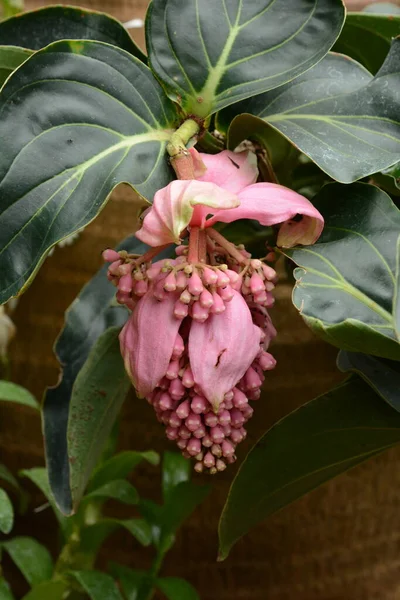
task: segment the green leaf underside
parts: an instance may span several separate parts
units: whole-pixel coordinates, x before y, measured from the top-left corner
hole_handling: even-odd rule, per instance
[[[341,33],[332,50],[348,55],[362,64],[371,72],[375,74],[384,62],[386,56],[389,51],[392,38],[400,35],[400,17],[392,15],[383,15],[363,13],[349,13],[346,17],[345,23]]]
[[[10,533],[13,525],[14,517],[14,513],[13,506],[10,499],[8,495],[4,490],[0,488],[0,531],[5,534]]]
[[[137,452],[139,451],[125,451],[111,457],[105,462],[97,467],[92,476],[88,485],[88,492],[90,492],[110,481],[117,479],[122,479],[128,477],[131,472],[144,460],[153,465],[158,465],[159,461],[159,455],[153,451]]]
[[[125,370],[120,351],[118,336],[120,328],[114,327],[107,330],[98,340],[92,349],[86,362],[77,377],[73,387],[69,412],[67,435],[69,468],[69,478],[72,502],[75,509],[81,498],[87,482],[113,426],[130,386],[130,382]],[[111,482],[105,486],[110,486],[117,482]],[[126,481],[122,482],[128,485]]]
[[[242,140],[247,135],[241,124],[241,117],[233,118],[241,113],[250,113],[254,118],[253,129],[259,128],[259,135],[262,140],[264,123],[276,129],[300,150],[311,158],[324,171],[333,178],[344,183],[351,182],[393,165],[400,159],[400,123],[398,107],[400,100],[400,38],[393,41],[390,53],[378,74],[373,78],[363,67],[352,60],[341,55],[329,54],[320,62],[306,73],[288,84],[268,93],[259,95],[223,111],[217,118],[217,128],[224,131],[234,118],[227,136],[237,142],[239,133],[237,128],[242,128]]]
[[[157,189],[168,184],[173,174],[165,157],[165,147],[176,119],[175,110],[148,68],[123,50],[103,43],[90,41],[55,42],[31,57],[8,79],[0,98],[0,138],[3,142],[0,163],[0,303],[24,290],[32,279],[49,249],[56,243],[93,220],[107,201],[112,190],[120,182],[128,182],[142,195],[151,198]]]
[[[147,45],[151,66],[164,85],[170,97],[182,105],[186,113],[204,117],[235,102],[283,84],[304,72],[319,61],[329,50],[339,35],[344,18],[343,4],[338,0],[260,0],[256,3],[238,0],[174,0],[153,0],[149,8],[146,25]]]
[[[323,483],[369,458],[400,442],[400,415],[380,399],[368,385],[358,378],[352,378],[342,385],[315,399],[282,419],[263,436],[247,456],[232,484],[229,495],[221,516],[219,528],[220,546],[220,559],[226,558],[231,548],[238,539],[269,516]]]
[[[109,575],[96,571],[76,571],[71,573],[76,579],[87,593],[92,600],[124,600],[118,589],[116,582]]]
[[[6,46],[0,45],[0,87],[1,87],[9,75],[28,58],[32,55],[32,51],[27,49],[14,46]]]
[[[27,581],[32,586],[38,584],[51,578],[53,570],[53,564],[51,556],[47,549],[33,538],[25,537],[16,537],[8,541],[1,543],[2,548],[6,551],[19,569]]]
[[[55,352],[63,369],[62,378],[57,386],[46,391],[43,406],[44,432],[47,463],[51,488],[60,509],[67,514],[71,511],[72,505],[69,483],[69,469],[66,434],[72,388],[79,371],[83,366],[93,345],[103,332],[110,327],[124,325],[129,313],[123,308],[112,306],[116,288],[106,278],[108,263],[102,266],[97,273],[83,288],[66,313],[66,323],[56,343]],[[133,236],[129,236],[118,246],[119,250],[140,254],[146,251],[148,247]]]
[[[188,582],[186,580],[174,577],[166,577],[164,578],[158,578],[156,581],[156,585],[165,595],[169,600],[200,600],[199,596],[197,592],[193,586]]]
[[[27,390],[21,386],[7,381],[0,381],[0,401],[6,401],[10,402],[24,405],[39,410],[40,407],[34,396]]]
[[[33,50],[39,50],[55,41],[72,39],[93,40],[108,43],[127,51],[146,63],[146,57],[137,46],[121,23],[107,14],[71,6],[49,6],[26,12],[0,22],[0,40],[3,45],[13,45]]]
[[[344,372],[353,371],[359,375],[393,408],[400,413],[400,398],[399,394],[400,386],[400,362],[383,360],[366,354],[340,351],[338,356],[337,363],[339,369]]]
[[[334,345],[349,351],[358,351],[395,360],[400,359],[400,348],[394,326],[393,307],[395,288],[396,256],[397,244],[400,231],[400,213],[386,193],[371,185],[359,183],[346,186],[337,183],[326,185],[312,201],[325,218],[325,228],[318,242],[312,246],[295,248],[283,251],[300,267],[295,270],[296,285],[293,292],[293,302],[312,329]]]

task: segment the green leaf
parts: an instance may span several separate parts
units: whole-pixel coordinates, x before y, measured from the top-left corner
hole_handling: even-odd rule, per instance
[[[138,542],[144,546],[149,546],[152,541],[152,531],[151,526],[148,522],[143,519],[129,519],[120,521],[120,524],[135,537]]]
[[[397,162],[397,163],[386,169],[382,169],[382,174],[386,176],[391,178],[393,181],[394,186],[399,190],[400,190],[400,162]],[[375,173],[374,177],[375,179],[376,175]]]
[[[328,55],[314,67],[293,81],[273,91],[259,95],[223,111],[217,118],[217,129],[224,131],[235,116],[245,112],[253,116],[250,133],[259,129],[258,136],[262,141],[268,131],[267,124],[278,131],[329,175],[339,181],[348,183],[389,167],[400,159],[400,125],[398,121],[398,96],[400,88],[400,37],[392,42],[390,53],[381,69],[374,78],[360,65],[347,57],[333,54]],[[228,145],[237,144],[239,135],[246,138],[246,131],[242,124],[243,117],[237,116],[228,132]]]
[[[68,448],[69,476],[72,504],[76,508],[84,492],[87,482],[122,406],[130,386],[130,382],[125,370],[120,352],[118,336],[120,328],[114,327],[107,330],[98,340],[92,349],[85,364],[79,373],[73,387],[70,406],[67,434]],[[54,496],[61,509],[65,508],[65,497]],[[112,482],[105,484],[111,486]]]
[[[0,87],[1,87],[9,75],[18,67],[28,58],[32,55],[32,51],[27,49],[14,46],[5,46],[1,45],[0,48]],[[0,25],[1,28],[1,22]]]
[[[49,6],[24,13],[0,22],[0,40],[3,45],[20,46],[34,50],[39,50],[53,42],[60,40],[94,40],[107,43],[118,47],[132,54],[144,62],[147,60],[144,54],[137,46],[121,23],[108,14],[70,6]]]
[[[19,471],[19,476],[28,478],[31,481],[38,487],[49,502],[62,529],[65,531],[69,528],[71,521],[65,518],[60,511],[57,506],[50,488],[47,469],[43,467],[34,467],[36,468],[26,469]]]
[[[353,378],[286,416],[269,430],[252,449],[241,466],[232,484],[219,524],[220,550],[220,560],[225,559],[235,542],[269,516],[325,482],[388,448],[400,442],[400,415],[380,399],[370,387],[358,378]]]
[[[84,287],[66,312],[65,326],[59,336],[55,346],[55,352],[63,369],[62,376],[57,386],[47,389],[43,404],[44,432],[47,464],[52,492],[63,512],[71,512],[71,501],[69,487],[69,470],[67,444],[67,428],[70,402],[73,385],[89,354],[90,350],[100,335],[110,327],[123,325],[128,317],[128,313],[124,308],[112,306],[115,295],[115,288],[107,279],[108,264],[104,264],[97,273]],[[133,236],[129,236],[118,246],[118,250],[125,250],[130,253],[144,253],[148,247]]]
[[[6,401],[21,404],[35,409],[40,410],[40,406],[33,395],[29,391],[22,387],[16,384],[12,383],[8,381],[0,381],[0,401]]]
[[[153,465],[158,465],[159,461],[159,457],[158,453],[151,451],[137,452],[139,451],[124,451],[112,457],[102,464],[97,467],[90,480],[88,486],[88,493],[106,483],[115,479],[122,479],[128,477],[131,472],[144,460]]]
[[[16,490],[19,490],[19,484],[17,480],[14,476],[9,470],[6,466],[0,463],[0,479],[6,482],[7,483]]]
[[[165,577],[163,578],[158,578],[156,581],[156,585],[165,595],[169,600],[201,600],[196,590],[190,583],[183,579],[174,577]]]
[[[13,506],[9,497],[7,493],[0,487],[0,531],[5,534],[9,534],[12,529],[13,525],[14,517],[14,513]]]
[[[141,545],[146,546],[150,545],[152,540],[152,534],[151,527],[148,523],[141,519],[131,519],[123,520],[107,518],[103,518],[92,525],[85,526],[81,528],[80,543],[80,549],[82,553],[92,556],[97,554],[101,546],[108,537],[117,529],[121,527],[125,528]]]
[[[164,502],[166,502],[173,490],[179,483],[189,481],[191,470],[191,463],[180,454],[173,452],[166,451],[163,456],[162,473],[162,485]]]
[[[94,219],[105,204],[116,185],[124,181],[135,188],[138,193],[151,198],[158,189],[168,184],[173,173],[164,152],[177,118],[175,109],[148,68],[125,51],[101,42],[85,41],[60,41],[36,53],[14,72],[2,89],[0,99],[2,152],[0,158],[0,303],[25,290],[34,277],[50,248]]]
[[[146,25],[146,42],[151,66],[164,85],[170,98],[182,106],[186,113],[205,117],[228,105],[284,84],[304,72],[319,61],[329,50],[339,35],[344,19],[344,5],[338,0],[261,0],[254,2],[215,0],[153,0],[149,8]]]
[[[110,570],[113,575],[119,582],[127,600],[139,600],[139,590],[144,579],[148,577],[148,575],[146,571],[131,569],[125,566],[111,562]]]
[[[118,589],[116,582],[109,575],[96,571],[75,571],[71,573],[87,593],[92,600],[124,600]]]
[[[400,363],[377,358],[366,354],[342,351],[340,351],[338,356],[337,363],[339,369],[344,372],[353,371],[362,377],[391,407],[400,413],[400,399],[399,395],[400,385]]]
[[[66,583],[59,581],[47,581],[34,586],[28,594],[24,596],[22,600],[63,600],[65,597],[65,593],[67,589]]]
[[[29,584],[33,586],[51,578],[53,571],[53,564],[51,556],[47,549],[33,538],[25,537],[16,537],[8,541],[1,543],[2,548],[6,551],[19,569]]]
[[[138,503],[139,497],[136,489],[127,481],[123,479],[117,479],[107,483],[86,495],[82,501],[88,501],[94,498],[107,499],[114,499],[124,503],[132,505]]]
[[[383,63],[389,51],[392,38],[400,35],[400,17],[391,15],[359,13],[348,13],[341,33],[333,48],[334,51],[350,56],[365,66],[371,72],[375,74],[379,69]]]
[[[312,201],[325,218],[325,228],[316,245],[289,249],[284,251],[299,267],[294,272],[296,283],[293,293],[293,302],[308,325],[328,342],[345,350],[362,352],[396,360],[400,360],[400,346],[394,326],[393,307],[394,302],[397,243],[400,232],[400,212],[387,194],[374,186],[358,183],[346,186],[334,183],[326,185]]]
[[[9,586],[5,579],[0,575],[0,600],[14,600],[14,596],[12,594]]]

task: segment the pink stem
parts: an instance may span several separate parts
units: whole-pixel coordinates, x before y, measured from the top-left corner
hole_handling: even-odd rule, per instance
[[[153,248],[149,250],[136,261],[135,261],[137,265],[138,265],[144,262],[149,262],[156,256],[166,248],[170,246],[172,244],[167,244]]]
[[[207,235],[216,242],[223,248],[240,264],[245,264],[246,260],[240,252],[236,248],[236,247],[223,236],[213,228],[209,227],[207,230]]]
[[[199,262],[199,247],[200,227],[191,227],[190,232],[189,240],[188,259],[188,263],[194,264]]]

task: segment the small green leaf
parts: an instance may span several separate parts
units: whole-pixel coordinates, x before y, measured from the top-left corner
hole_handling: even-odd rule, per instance
[[[8,541],[2,542],[1,546],[5,550],[22,573],[28,583],[32,586],[36,585],[51,578],[53,571],[53,562],[49,551],[41,544],[32,538],[26,537],[16,537]]]
[[[162,485],[164,501],[167,501],[173,490],[179,483],[189,481],[191,470],[191,463],[180,454],[173,452],[166,451],[163,456],[162,473]]]
[[[121,525],[126,529],[136,538],[138,542],[144,546],[149,546],[152,541],[152,530],[151,526],[148,522],[143,519],[129,519],[120,521]]]
[[[18,482],[14,476],[9,470],[6,466],[0,463],[0,479],[4,481],[10,485],[16,490],[19,490],[20,487]]]
[[[141,545],[146,546],[150,545],[152,540],[152,532],[150,524],[142,519],[131,519],[123,520],[107,518],[103,518],[92,525],[88,525],[81,528],[80,550],[84,553],[92,556],[97,554],[101,546],[108,537],[117,529],[121,527],[125,528]]]
[[[271,125],[334,179],[348,183],[389,167],[400,160],[400,125],[398,121],[398,103],[396,99],[400,88],[400,38],[393,40],[389,54],[383,66],[374,78],[359,64],[345,56],[329,54],[313,68],[284,86],[242,102],[222,111],[217,118],[217,128],[223,132],[234,119],[228,133],[228,146],[238,142],[240,135],[246,137],[246,132],[242,123],[244,116],[233,117],[246,113],[254,117],[245,116],[251,124],[250,134],[258,130],[257,136],[262,140]]]
[[[393,408],[400,413],[400,398],[399,394],[400,386],[400,363],[397,361],[391,361],[360,353],[340,351],[338,356],[337,363],[339,369],[344,372],[353,371],[359,375]]]
[[[16,384],[6,381],[0,381],[0,400],[5,401],[21,404],[35,409],[40,410],[40,406],[33,395],[29,391],[22,387]]]
[[[333,48],[334,51],[350,56],[366,67],[371,72],[375,74],[382,65],[389,51],[392,38],[397,37],[400,33],[400,17],[391,15],[360,13],[348,13],[341,33]]]
[[[50,488],[47,469],[43,467],[34,467],[36,468],[20,470],[19,475],[22,477],[26,477],[38,487],[49,502],[61,527],[65,533],[72,522],[65,518],[60,511],[57,506]]]
[[[34,50],[38,50],[58,40],[94,40],[107,43],[123,49],[145,62],[147,58],[137,46],[121,23],[108,14],[81,8],[69,6],[48,6],[14,16],[0,23],[0,39],[2,44],[20,46]]]
[[[158,453],[151,451],[137,452],[139,451],[124,451],[110,458],[105,462],[97,467],[90,480],[88,486],[88,493],[104,484],[115,479],[122,479],[128,477],[131,472],[144,460],[153,465],[158,465],[159,461],[159,457]]]
[[[291,413],[276,424],[263,436],[246,457],[233,482],[221,516],[219,528],[220,546],[220,560],[225,559],[235,542],[269,516],[323,483],[369,458],[400,442],[400,415],[379,398],[371,388],[359,378],[355,377]]]
[[[120,351],[118,336],[120,328],[114,327],[107,330],[98,340],[92,349],[85,364],[79,373],[73,387],[70,406],[67,435],[70,472],[70,484],[73,506],[76,508],[83,494],[88,480],[117,417],[130,387],[130,381],[126,374]],[[111,494],[112,483],[115,483],[114,490],[123,484],[128,485],[126,481],[107,483]],[[107,486],[102,486],[103,491]]]
[[[14,600],[14,597],[6,580],[0,575],[0,600]]]
[[[107,483],[91,492],[85,495],[83,501],[87,501],[94,498],[107,499],[114,499],[127,504],[133,505],[138,503],[139,499],[137,491],[129,482],[123,479],[119,480],[117,479]]]
[[[113,189],[121,182],[129,183],[142,196],[152,198],[157,190],[172,181],[172,171],[164,153],[178,118],[176,110],[151,72],[144,64],[124,50],[103,42],[70,40],[56,42],[37,52],[12,74],[3,87],[0,98],[2,151],[0,157],[0,304],[24,291],[31,282],[51,247],[91,222],[105,205]]]
[[[5,534],[9,534],[12,529],[13,525],[14,517],[14,513],[13,506],[10,499],[8,495],[4,490],[0,488],[0,531]]]
[[[190,583],[183,579],[174,577],[165,577],[163,578],[158,578],[156,581],[156,585],[165,595],[169,600],[201,600],[196,590]]]
[[[27,49],[18,47],[14,45],[6,46],[0,45],[0,87],[1,87],[9,75],[28,58],[34,53]],[[1,22],[0,25],[1,28]]]
[[[161,548],[169,547],[170,536],[176,532],[180,527],[190,516],[199,504],[201,504],[210,491],[210,486],[202,486],[194,484],[189,481],[183,481],[177,485],[171,490],[163,507],[161,522]]]
[[[75,571],[71,573],[87,593],[91,600],[124,600],[118,589],[116,582],[109,575],[96,571]]]
[[[47,581],[34,586],[29,593],[22,598],[22,600],[62,600],[65,598],[65,594],[67,590],[67,584],[61,581]]]
[[[325,228],[318,242],[312,246],[295,248],[283,251],[300,267],[295,270],[296,285],[293,292],[293,302],[308,325],[325,340],[342,349],[354,352],[361,352],[396,360],[400,360],[400,347],[394,326],[393,305],[394,301],[397,243],[400,233],[400,212],[387,194],[374,186],[358,183],[346,186],[334,183],[325,186],[312,201],[325,218]]]
[[[148,572],[129,568],[119,564],[111,563],[110,570],[113,575],[119,582],[126,598],[126,600],[139,600],[139,591],[142,583],[148,576]]]
[[[146,43],[152,68],[165,87],[170,98],[182,106],[186,113],[204,117],[224,107],[267,90],[272,89],[296,77],[318,62],[329,50],[339,35],[344,19],[344,6],[339,0],[259,0],[255,2],[226,2],[222,0],[153,0],[148,11],[146,25]]]

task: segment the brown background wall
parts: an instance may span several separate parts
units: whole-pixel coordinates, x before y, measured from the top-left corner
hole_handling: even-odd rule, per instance
[[[217,547],[217,521],[235,469],[230,469],[213,480],[213,492],[178,536],[177,544],[166,560],[164,574],[187,577],[197,588],[203,600],[394,600],[400,597],[400,448],[387,453],[341,476],[273,517],[238,543],[228,560],[221,564],[215,562]],[[15,316],[19,334],[12,346],[13,378],[41,397],[45,385],[56,383],[57,364],[52,354],[53,342],[63,323],[63,313],[83,285],[101,264],[100,252],[135,229],[135,211],[129,190],[121,188],[97,220],[87,228],[73,248],[59,249],[46,262],[29,291],[22,297]],[[278,289],[274,320],[280,334],[273,350],[279,367],[267,377],[268,401],[257,406],[257,417],[251,422],[249,439],[241,450],[240,457],[269,425],[294,408],[327,389],[340,378],[335,368],[335,350],[315,338],[304,325],[289,302],[290,286],[284,281]],[[14,470],[44,464],[39,419],[27,409],[0,405],[0,459]],[[170,448],[146,403],[137,404],[129,397],[123,409],[120,448],[157,449]],[[110,559],[138,567],[149,565],[150,553],[142,551],[127,534],[113,536],[101,556],[102,566]],[[33,508],[42,502],[32,489],[33,501],[27,515],[18,521],[15,533],[34,536],[56,548],[54,522],[46,511],[35,515]],[[147,2],[115,0],[94,0],[78,4],[109,12],[123,21],[143,16]],[[134,482],[143,495],[157,499],[159,492],[159,472],[153,469],[140,468]],[[134,37],[143,46],[142,31],[133,30]],[[28,0],[27,10],[39,4],[36,0]],[[19,593],[24,592],[23,584],[18,579]]]

